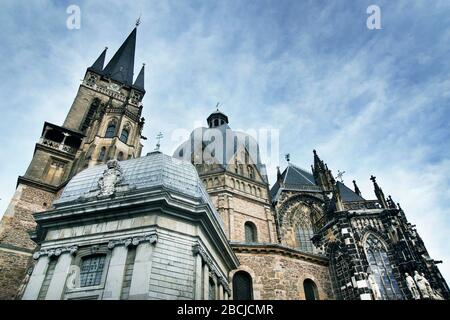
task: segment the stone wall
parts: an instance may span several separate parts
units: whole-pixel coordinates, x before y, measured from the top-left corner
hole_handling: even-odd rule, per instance
[[[25,275],[32,253],[37,245],[30,239],[28,232],[34,230],[36,224],[32,215],[35,212],[42,211],[48,208],[52,203],[54,196],[52,193],[35,188],[20,183],[0,223],[0,299],[12,299],[15,295]]]
[[[253,282],[253,295],[255,300],[266,299],[271,300],[275,299],[280,300],[305,300],[305,293],[303,287],[303,283],[305,279],[310,279],[314,281],[318,289],[319,300],[324,300],[333,299],[333,295],[328,266],[321,264],[308,261],[279,253],[262,252],[260,253],[236,253],[239,259],[241,264],[238,270],[234,270],[232,274],[240,270],[246,271],[251,275]]]

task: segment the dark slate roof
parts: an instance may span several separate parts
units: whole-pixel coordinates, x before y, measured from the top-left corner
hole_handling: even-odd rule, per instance
[[[315,182],[313,175],[309,172],[306,171],[291,164],[290,163],[284,173],[284,177],[283,182],[287,185],[316,185]]]
[[[114,55],[107,65],[103,71],[104,75],[110,78],[126,85],[131,86],[133,83],[134,59],[135,55],[136,35],[136,28],[134,28],[132,32]]]
[[[315,192],[316,191],[320,191],[320,187],[316,185],[314,177],[312,173],[289,163],[287,168],[283,172],[281,175],[281,183],[277,180],[270,190],[271,200],[276,202],[281,190],[287,189],[292,190],[307,190]]]
[[[144,71],[145,65],[143,65],[133,85],[133,87],[144,92],[145,94],[144,83]]]
[[[89,69],[99,73],[102,73],[103,67],[104,65],[107,48],[106,47],[94,63]]]
[[[341,182],[338,181],[337,184],[338,187],[341,195],[342,201],[346,202],[355,201],[363,201],[366,200],[357,194],[352,190],[346,186]]]

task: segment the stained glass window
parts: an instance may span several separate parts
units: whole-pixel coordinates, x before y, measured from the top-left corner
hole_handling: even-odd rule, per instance
[[[90,256],[83,259],[82,260],[81,270],[80,275],[80,286],[82,287],[95,286],[100,284],[104,268],[105,259],[105,255],[97,255],[95,256]]]
[[[314,248],[311,238],[314,236],[313,230],[310,228],[300,225],[302,226],[298,226],[297,231],[297,240],[299,247],[300,250],[307,252],[313,252]]]
[[[395,277],[391,264],[389,260],[387,251],[385,246],[379,238],[370,233],[365,242],[365,247],[367,259],[369,264],[370,270],[375,280],[376,285],[383,300],[395,300],[402,299],[402,295]]]
[[[127,143],[129,133],[127,129],[123,129],[120,136],[120,140],[124,143]]]
[[[116,127],[115,123],[112,122],[108,125],[105,136],[106,138],[110,138],[114,137]]]

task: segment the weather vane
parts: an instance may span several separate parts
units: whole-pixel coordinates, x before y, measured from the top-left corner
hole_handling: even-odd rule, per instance
[[[290,155],[288,152],[286,155],[285,153],[285,158],[287,162],[290,162]]]
[[[217,112],[219,109],[219,104],[221,103],[217,102],[216,106]]]
[[[135,24],[137,28],[140,24],[141,22],[141,16],[140,14],[137,20],[136,19],[136,24]]]
[[[342,171],[342,173],[339,169],[338,171],[338,175],[337,173],[336,179],[340,181],[341,183],[345,182],[343,180],[343,176],[346,172],[347,171]]]
[[[162,133],[160,132],[159,132],[156,137],[157,141],[157,142],[156,146],[155,151],[159,151],[160,149],[160,145],[161,147],[160,142],[163,137],[164,137]]]

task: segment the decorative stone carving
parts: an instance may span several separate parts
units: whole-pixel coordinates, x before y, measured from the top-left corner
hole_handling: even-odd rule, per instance
[[[425,285],[427,289],[430,299],[437,300],[444,300],[443,298],[437,291],[433,290],[428,280],[425,277],[423,272],[421,275],[423,277]]]
[[[71,254],[75,254],[79,247],[75,246],[71,246],[69,247],[62,247],[47,249],[43,249],[38,251],[33,254],[33,259],[37,260],[38,259],[42,256],[47,255],[48,257],[57,256],[67,252]]]
[[[109,196],[114,194],[116,185],[123,180],[123,175],[122,170],[117,160],[109,160],[107,163],[107,169],[103,173],[103,175],[99,178],[98,185],[100,188],[99,196]]]
[[[416,285],[413,278],[407,273],[405,273],[407,287],[411,294],[413,299],[416,299],[414,300],[420,299],[420,294]]]
[[[141,243],[147,241],[151,243],[149,244],[154,244],[158,241],[157,233],[153,233],[151,234],[137,237],[133,237],[125,238],[114,240],[109,241],[108,246],[109,249],[113,249],[115,247],[121,245],[125,245],[123,246],[127,247],[132,244],[135,246],[139,245]]]
[[[428,281],[421,275],[420,275],[418,271],[415,271],[414,279],[419,290],[421,294],[423,299],[428,299],[430,298],[428,286],[429,286],[429,282],[427,287],[426,281],[427,283]]]
[[[377,283],[374,276],[371,272],[368,276],[368,282],[369,286],[371,289],[373,294],[374,300],[381,300],[382,298],[382,296]]]
[[[68,276],[66,282],[66,287],[70,290],[74,289],[76,286],[76,280],[79,273],[79,267],[75,265],[72,265],[69,270]]]

